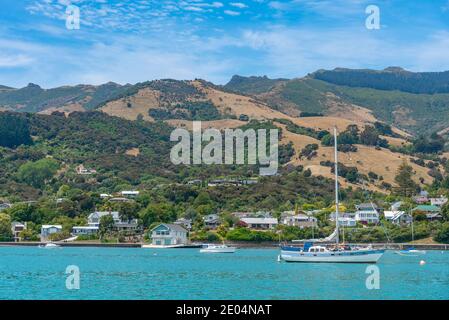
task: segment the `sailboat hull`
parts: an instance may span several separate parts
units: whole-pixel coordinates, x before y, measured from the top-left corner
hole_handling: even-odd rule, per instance
[[[330,252],[315,252],[287,251],[281,250],[281,259],[287,262],[319,263],[377,263],[382,256],[384,254],[385,250],[378,249],[380,250],[366,250],[352,251]]]

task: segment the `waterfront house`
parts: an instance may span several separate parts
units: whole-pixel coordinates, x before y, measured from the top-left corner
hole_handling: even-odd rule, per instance
[[[443,196],[441,196],[437,198],[430,198],[430,204],[436,206],[441,207],[447,203],[448,202],[448,198]]]
[[[289,226],[293,226],[301,228],[301,229],[307,227],[316,227],[317,223],[317,218],[303,214],[299,213],[301,214],[291,215],[287,215],[282,218],[282,224]]]
[[[99,227],[97,226],[76,226],[72,227],[72,235],[76,236],[83,235],[93,235],[97,233],[99,229]]]
[[[379,221],[379,212],[380,210],[376,204],[372,203],[361,203],[363,204],[356,205],[355,220],[363,224],[369,224],[367,223],[377,224]]]
[[[27,223],[25,222],[26,223],[16,222],[16,221],[11,223],[11,230],[13,234],[14,240],[16,242],[17,242],[21,241],[20,234],[24,229],[25,231],[27,227]]]
[[[151,230],[151,237],[153,245],[161,246],[178,245],[184,245],[188,243],[188,239],[187,237],[188,231],[180,225],[176,224],[166,224],[164,223],[157,226]]]
[[[121,222],[119,214],[119,212],[115,211],[97,211],[90,214],[89,213],[88,220],[88,225],[90,226],[94,226],[98,227],[100,223],[100,221],[102,217],[107,215],[111,215],[115,223]]]
[[[442,217],[440,213],[441,209],[440,207],[433,205],[419,205],[413,209],[412,208],[412,212],[423,212],[428,220],[440,220]]]
[[[278,222],[276,218],[256,218],[249,217],[245,218],[242,218],[241,221],[245,223],[250,229],[263,230],[270,230],[275,229],[278,224]]]
[[[62,226],[60,225],[42,225],[41,230],[41,241],[47,241],[50,235],[56,233],[61,232],[62,230]]]
[[[183,226],[186,229],[190,231],[192,227],[192,221],[191,219],[181,218],[177,220],[173,223]]]
[[[219,216],[216,214],[210,214],[204,217],[203,216],[203,220],[206,228],[209,229],[216,229],[221,223]]]
[[[130,198],[134,198],[138,196],[140,192],[138,191],[121,191],[122,198],[123,197]]]
[[[400,225],[406,225],[411,224],[412,220],[412,216],[408,214],[403,211],[384,211],[384,216],[386,220],[392,222],[393,224]]]

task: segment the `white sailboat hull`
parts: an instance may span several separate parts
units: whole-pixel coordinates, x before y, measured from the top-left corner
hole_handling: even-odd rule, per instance
[[[236,249],[235,247],[220,247],[214,248],[209,247],[207,248],[200,249],[200,253],[233,253],[237,250]]]
[[[377,263],[382,256],[385,250],[362,250],[358,251],[328,252],[309,252],[287,251],[281,251],[281,259],[287,262],[296,262],[329,263]]]

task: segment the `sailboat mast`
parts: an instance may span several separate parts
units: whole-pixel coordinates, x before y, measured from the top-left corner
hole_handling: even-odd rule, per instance
[[[335,197],[336,209],[335,213],[336,229],[336,240],[337,246],[339,243],[339,206],[338,177],[338,161],[337,140],[337,130],[335,126],[334,128],[334,148],[335,170],[334,168],[335,174]]]

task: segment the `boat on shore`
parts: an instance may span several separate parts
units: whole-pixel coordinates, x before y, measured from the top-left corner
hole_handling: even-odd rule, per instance
[[[223,245],[219,245],[205,244],[201,250],[200,248],[200,253],[233,253],[236,251],[236,247],[228,246],[224,244]]]
[[[370,246],[363,247],[361,246],[350,246],[339,243],[339,202],[338,167],[337,134],[336,128],[334,128],[334,155],[335,159],[334,163],[335,179],[335,219],[336,227],[330,238],[335,239],[335,244],[328,246],[317,244],[311,241],[305,242],[303,248],[292,246],[281,246],[281,253],[277,259],[281,261],[292,262],[333,263],[377,263],[384,253],[386,249],[374,249]]]
[[[61,248],[61,246],[57,244],[53,243],[46,243],[44,246],[44,244],[37,246],[40,248],[50,249]]]

